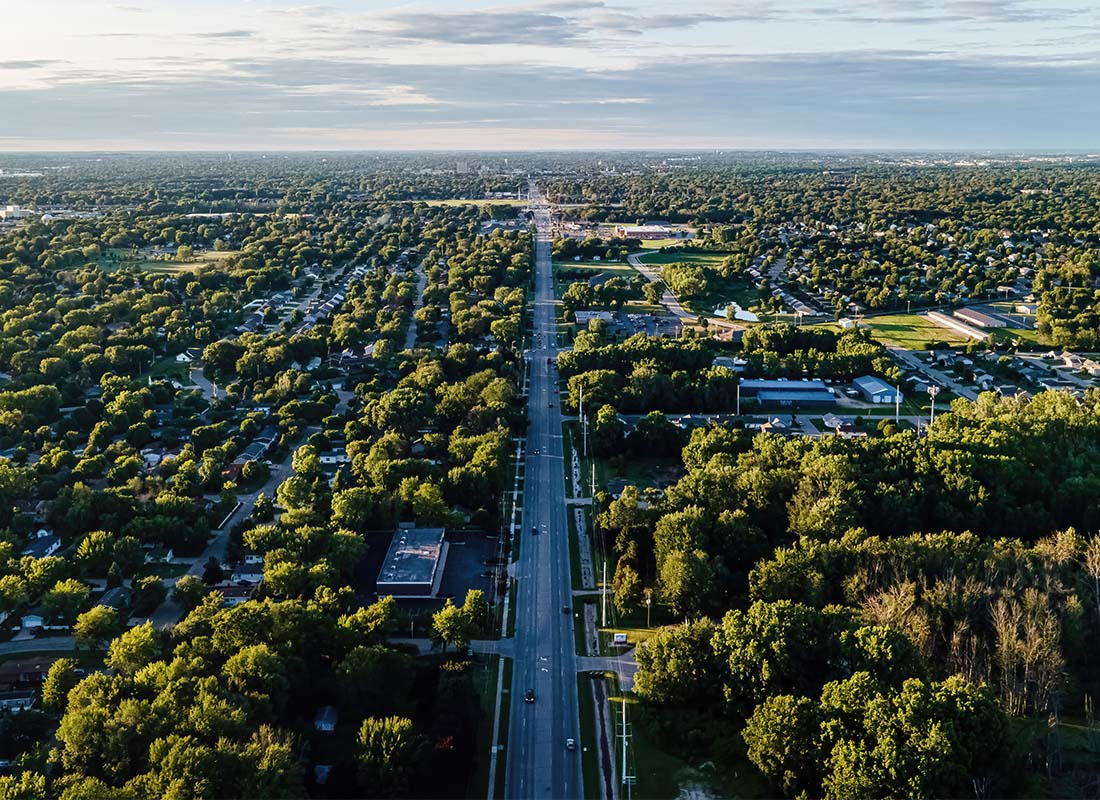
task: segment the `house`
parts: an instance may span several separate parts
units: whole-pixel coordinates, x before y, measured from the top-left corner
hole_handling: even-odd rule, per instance
[[[330,733],[334,731],[338,718],[338,712],[334,706],[322,706],[316,713],[314,719],[314,726],[315,730],[322,732]]]
[[[877,404],[895,403],[905,399],[899,388],[891,386],[875,376],[863,376],[853,381],[853,385],[864,397],[869,402]]]
[[[202,351],[200,348],[189,348],[184,351],[176,355],[175,362],[182,364],[191,364],[201,359]]]
[[[29,556],[39,559],[44,558],[53,554],[61,547],[61,540],[44,529],[39,532],[47,535],[37,535],[28,542],[21,551],[21,556]]]
[[[128,606],[132,592],[129,588],[121,586],[107,590],[96,605],[111,608],[117,611],[121,611]]]
[[[45,617],[44,609],[39,605],[25,612],[21,618],[21,625],[22,629],[27,630],[46,627],[44,623]]]
[[[13,690],[9,691],[0,692],[0,711],[4,711],[12,714],[16,714],[30,709],[34,707],[36,699],[36,694],[34,690]]]
[[[263,582],[264,575],[262,561],[258,564],[236,563],[227,566],[225,571],[229,573],[230,580],[234,584],[240,586],[256,586]]]
[[[1019,303],[1014,306],[1014,311],[1018,314],[1033,316],[1037,314],[1038,305],[1035,303]]]
[[[1060,357],[1064,365],[1073,369],[1081,369],[1084,363],[1083,359],[1078,355],[1068,352],[1064,352],[1058,357]]]
[[[715,331],[714,338],[722,342],[741,343],[746,327],[737,325],[725,325],[717,323],[713,326]]]
[[[50,668],[57,658],[49,656],[20,661],[9,661],[0,666],[0,685],[11,687],[26,684],[40,684],[45,678]]]
[[[143,563],[147,564],[160,563],[170,563],[174,557],[174,551],[170,548],[166,549],[152,544],[142,544],[143,552]]]
[[[712,365],[716,367],[722,367],[738,373],[743,372],[747,365],[747,360],[739,357],[718,356],[713,360]]]
[[[241,604],[251,599],[253,590],[253,587],[241,586],[221,585],[215,588],[217,592],[222,595],[223,600],[222,607],[233,607]]]

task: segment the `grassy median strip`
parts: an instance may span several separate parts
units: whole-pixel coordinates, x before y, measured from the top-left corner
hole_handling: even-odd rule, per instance
[[[507,746],[510,720],[513,660],[505,657],[504,664],[503,683],[501,697],[501,710],[499,736],[499,742],[501,749],[498,754],[498,759],[493,796],[499,798],[504,796],[508,754]]]
[[[595,709],[592,686],[593,680],[586,671],[577,675],[580,724],[579,740],[582,763],[582,796],[588,798],[598,798],[603,796],[600,791],[599,756],[599,745],[595,723]]]

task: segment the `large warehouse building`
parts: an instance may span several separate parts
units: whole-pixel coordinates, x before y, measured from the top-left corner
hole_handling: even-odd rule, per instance
[[[747,379],[740,382],[740,391],[744,397],[756,399],[762,406],[827,406],[835,403],[836,399],[829,387],[822,380],[785,380]]]

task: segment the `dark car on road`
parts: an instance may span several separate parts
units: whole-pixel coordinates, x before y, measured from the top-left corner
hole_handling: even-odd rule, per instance
[[[535,694],[532,689],[528,689],[525,694],[524,699],[525,703],[535,703]]]

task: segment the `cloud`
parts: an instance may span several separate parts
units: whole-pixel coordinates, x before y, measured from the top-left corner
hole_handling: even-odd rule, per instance
[[[38,69],[58,64],[67,63],[66,61],[55,59],[38,59],[34,60],[14,60],[0,61],[0,70],[19,70]]]
[[[566,16],[535,11],[492,10],[488,11],[442,13],[420,12],[405,12],[390,15],[383,20],[392,26],[386,33],[397,38],[449,44],[504,44],[561,45],[578,41],[584,32]]]
[[[222,31],[204,32],[190,34],[193,38],[206,39],[236,39],[249,38],[255,35],[255,32],[250,30],[226,30]]]
[[[8,111],[5,135],[62,139],[72,135],[98,140],[125,135],[182,148],[190,131],[193,145],[224,147],[239,140],[261,149],[292,144],[286,131],[308,129],[315,132],[294,146],[352,146],[349,142],[391,142],[387,146],[472,146],[483,141],[506,141],[505,131],[527,130],[527,147],[618,141],[630,146],[735,146],[809,147],[824,146],[893,147],[1068,148],[1089,146],[1100,123],[1100,65],[1096,60],[976,59],[901,51],[653,59],[615,72],[527,65],[438,67],[348,59],[226,60],[210,75],[180,72],[125,81],[105,77],[46,89],[0,92],[0,107]],[[555,140],[548,131],[570,131]]]

